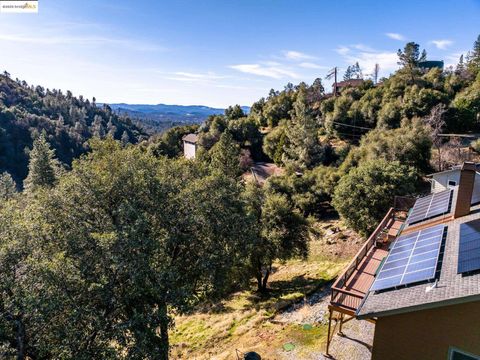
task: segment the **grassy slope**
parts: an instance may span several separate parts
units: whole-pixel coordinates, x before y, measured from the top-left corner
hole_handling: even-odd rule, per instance
[[[171,342],[173,346],[172,358],[178,359],[235,359],[235,350],[246,351],[256,351],[262,355],[262,359],[276,359],[284,352],[282,348],[285,343],[291,342],[297,345],[296,356],[312,352],[321,352],[324,346],[326,334],[326,325],[317,324],[310,330],[303,330],[302,325],[290,323],[285,324],[271,321],[280,310],[304,297],[335,277],[342,269],[361,244],[356,234],[348,231],[333,232],[338,225],[337,221],[328,223],[318,224],[320,239],[313,239],[310,244],[310,257],[306,260],[293,260],[283,264],[278,264],[270,282],[271,291],[268,297],[260,297],[253,290],[235,293],[228,299],[190,315],[177,317],[175,327],[171,334]]]

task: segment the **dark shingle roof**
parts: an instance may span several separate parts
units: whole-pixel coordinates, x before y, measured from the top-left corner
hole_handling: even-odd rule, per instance
[[[196,134],[191,133],[186,135],[182,138],[183,141],[196,144],[198,140],[198,135]]]
[[[364,80],[362,79],[348,79],[350,80],[346,80],[338,82],[336,84],[337,87],[355,86],[359,86],[364,83]],[[334,83],[333,87],[335,85]]]

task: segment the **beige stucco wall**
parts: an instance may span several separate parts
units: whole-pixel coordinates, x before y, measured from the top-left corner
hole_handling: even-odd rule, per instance
[[[448,351],[451,346],[473,354],[480,355],[480,302],[473,302],[464,304],[447,306],[439,308],[379,318],[376,323],[372,356],[372,360],[440,360],[448,358]]]
[[[196,150],[196,146],[195,144],[184,141],[184,154],[185,158],[190,159],[191,159],[195,158]]]

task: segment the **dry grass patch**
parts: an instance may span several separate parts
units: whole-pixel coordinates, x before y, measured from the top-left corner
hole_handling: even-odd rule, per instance
[[[291,260],[284,263],[277,263],[269,281],[270,292],[266,295],[256,294],[253,281],[251,290],[238,292],[218,303],[203,307],[202,311],[184,316],[178,316],[175,320],[175,328],[171,332],[172,358],[179,359],[209,359],[220,360],[235,359],[235,348],[244,351],[257,351],[262,355],[262,359],[302,358],[308,353],[322,351],[325,341],[326,325],[315,324],[311,330],[305,330],[301,325],[291,324],[281,324],[271,321],[276,314],[321,288],[335,277],[344,267],[362,243],[357,235],[344,229],[340,222],[332,220],[319,225],[322,232],[322,236],[310,242],[310,254],[307,260]],[[295,349],[291,351],[284,350],[283,345],[289,342],[295,344]],[[345,232],[345,239],[333,241],[330,235],[337,237],[339,232]]]

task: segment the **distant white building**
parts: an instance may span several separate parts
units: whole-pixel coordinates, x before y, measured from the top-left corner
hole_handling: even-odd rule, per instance
[[[190,159],[195,159],[196,155],[197,145],[198,139],[198,135],[196,134],[191,133],[186,135],[182,138],[183,142],[184,150],[184,154],[185,158]]]
[[[453,166],[450,170],[434,173],[427,176],[430,178],[431,186],[431,192],[434,193],[442,191],[447,189],[451,189],[457,186],[460,180],[461,166]],[[471,204],[476,204],[480,203],[480,164],[476,164],[476,171],[474,187]]]

